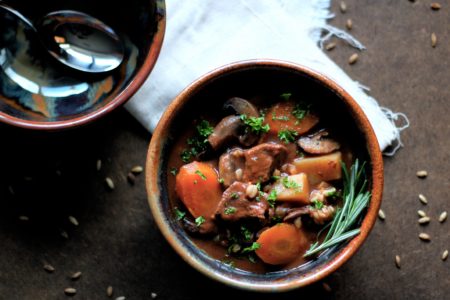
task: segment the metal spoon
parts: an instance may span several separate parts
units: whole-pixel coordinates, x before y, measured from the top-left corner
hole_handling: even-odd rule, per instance
[[[46,15],[38,21],[35,25],[18,11],[7,5],[0,2],[0,9],[4,9],[17,17],[33,31],[38,35],[40,40],[49,53],[60,62],[74,69],[85,72],[94,73],[106,72],[117,68],[123,60],[124,56],[124,48],[122,42],[112,28],[95,18],[84,13],[70,10],[64,10],[52,12]]]

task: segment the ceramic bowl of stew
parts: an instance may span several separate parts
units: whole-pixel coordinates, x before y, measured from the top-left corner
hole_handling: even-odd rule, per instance
[[[364,242],[373,226],[381,203],[383,184],[383,162],[377,139],[367,118],[353,98],[332,80],[324,75],[300,65],[276,60],[252,60],[233,63],[214,70],[192,83],[175,98],[163,115],[152,137],[148,152],[146,167],[146,184],[150,208],[156,223],[168,242],[187,263],[205,275],[233,287],[262,292],[279,292],[301,287],[320,280],[336,270],[352,257]]]
[[[42,130],[57,130],[70,128],[89,123],[105,115],[124,104],[142,85],[150,73],[156,61],[162,45],[165,28],[165,0],[130,0],[124,5],[111,5],[110,1],[103,0],[99,1],[78,0],[58,1],[44,0],[36,6],[30,6],[29,1],[15,0],[3,2],[20,12],[33,22],[50,12],[65,10],[75,10],[89,15],[103,22],[115,31],[122,41],[124,52],[124,58],[118,68],[108,72],[95,74],[78,71],[65,66],[50,56],[30,29],[6,10],[0,9],[0,74],[0,122],[24,128]]]

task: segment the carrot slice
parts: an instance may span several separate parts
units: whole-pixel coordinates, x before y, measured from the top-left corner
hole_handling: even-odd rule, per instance
[[[218,181],[218,176],[213,167],[205,163],[195,161],[181,167],[176,177],[176,192],[186,207],[195,219],[196,218],[202,216],[208,219],[212,217],[221,199],[222,192],[221,187]]]
[[[302,248],[307,242],[307,240],[303,233],[292,224],[280,223],[266,230],[262,233],[257,241],[261,245],[255,252],[261,260],[268,264],[275,265],[281,265],[289,263],[299,256]]]
[[[295,109],[296,103],[292,101],[287,101],[285,102],[280,102],[271,107],[267,112],[265,118],[265,123],[269,124],[271,133],[278,134],[279,131],[286,130],[294,130],[300,135],[310,130],[314,126],[318,123],[319,119],[317,116],[308,112],[306,114],[302,119],[298,119],[292,114]]]

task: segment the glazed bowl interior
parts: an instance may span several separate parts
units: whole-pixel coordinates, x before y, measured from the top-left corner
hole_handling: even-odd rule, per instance
[[[50,12],[61,10],[76,10],[93,16],[111,27],[123,41],[125,52],[124,62],[116,69],[107,73],[95,74],[85,73],[71,69],[50,56],[42,46],[36,36],[12,15],[0,9],[0,121],[17,126],[34,129],[59,129],[71,127],[92,121],[124,103],[133,95],[146,79],[156,61],[163,39],[165,24],[165,11],[164,0],[139,0],[121,1],[114,4],[110,1],[70,0],[65,1],[43,0],[33,6],[26,0],[3,1],[34,22]]]
[[[380,204],[383,181],[381,153],[375,136],[366,117],[348,94],[324,76],[300,66],[280,61],[248,61],[234,64],[218,69],[204,76],[183,91],[172,103],[163,116],[152,138],[147,159],[147,186],[150,206],[156,222],[166,238],[174,248],[187,262],[200,271],[210,277],[235,287],[259,291],[285,291],[312,283],[326,276],[336,269],[352,256],[366,238],[374,223]],[[193,119],[216,115],[219,119],[222,105],[229,97],[238,96],[244,98],[251,98],[255,95],[270,95],[276,96],[287,92],[298,95],[304,99],[312,102],[331,126],[338,126],[345,140],[351,144],[353,153],[361,160],[367,161],[366,170],[372,194],[371,203],[360,223],[362,233],[348,242],[324,252],[318,257],[296,268],[262,274],[253,273],[228,266],[212,258],[205,251],[200,250],[174,217],[171,202],[175,196],[173,180],[170,176],[168,163],[174,144],[191,124]]]

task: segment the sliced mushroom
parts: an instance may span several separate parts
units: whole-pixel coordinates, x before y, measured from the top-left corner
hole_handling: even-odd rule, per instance
[[[233,97],[226,101],[224,105],[224,109],[227,110],[231,109],[236,113],[240,115],[245,115],[248,117],[259,117],[260,115],[258,110],[253,104],[246,100],[242,98],[237,97]]]
[[[322,130],[309,136],[303,137],[298,140],[298,145],[306,152],[312,154],[327,154],[339,149],[341,144],[331,139],[327,138],[322,138],[328,135],[328,131]]]
[[[217,124],[212,133],[208,138],[209,143],[214,150],[217,150],[226,143],[236,138],[241,145],[248,147],[256,143],[259,136],[249,130],[245,130],[244,124],[239,116],[244,115],[248,117],[259,117],[259,113],[255,106],[245,99],[234,97],[225,102],[224,106],[224,110],[229,111],[237,115],[230,115],[224,118]]]
[[[223,144],[229,141],[234,138],[239,137],[240,128],[241,128],[243,124],[239,116],[231,115],[222,119],[215,127],[212,134],[207,138],[212,148],[215,150],[219,149]]]

